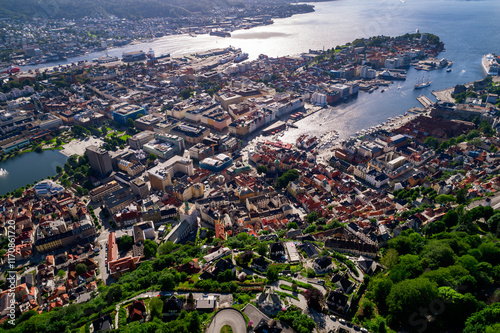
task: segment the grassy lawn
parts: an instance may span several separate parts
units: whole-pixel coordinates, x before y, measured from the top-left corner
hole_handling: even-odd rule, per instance
[[[290,291],[294,292],[293,291],[292,287],[284,284],[280,284],[279,287],[280,288],[284,290]]]
[[[190,277],[193,281],[193,284],[190,284],[189,281],[185,281],[180,283],[178,287],[181,288],[192,288],[194,287],[194,283],[196,283],[199,279],[200,274],[194,274]]]
[[[310,284],[299,281],[286,277],[281,276],[281,277],[278,278],[281,280],[288,281],[288,282],[297,284],[298,287],[301,287],[305,289],[311,288],[315,288]]]
[[[291,265],[290,268],[291,272],[294,273],[302,270],[303,268],[303,267],[302,263],[295,265]]]
[[[215,312],[210,312],[212,313],[206,313],[202,315],[202,325],[205,327],[207,327],[211,320],[215,314]]]
[[[280,297],[281,298],[291,297],[292,298],[296,300],[300,300],[299,299],[298,297],[291,294],[285,292],[275,291]]]
[[[228,325],[224,325],[221,330],[220,333],[233,333],[233,332],[230,326]]]

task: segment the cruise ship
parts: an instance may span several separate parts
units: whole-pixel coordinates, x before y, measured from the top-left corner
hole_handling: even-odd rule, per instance
[[[498,57],[494,54],[488,54],[483,56],[482,61],[482,65],[484,70],[487,74],[488,75],[499,75],[500,67],[499,63],[498,62]]]
[[[248,53],[243,53],[239,54],[235,57],[234,62],[237,63],[242,61],[248,59]]]

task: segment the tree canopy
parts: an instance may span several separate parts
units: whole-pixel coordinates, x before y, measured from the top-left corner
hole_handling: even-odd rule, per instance
[[[278,178],[276,183],[277,187],[281,189],[287,187],[287,186],[289,182],[297,180],[299,177],[298,171],[296,169],[293,169],[286,171],[284,174],[279,177]]]

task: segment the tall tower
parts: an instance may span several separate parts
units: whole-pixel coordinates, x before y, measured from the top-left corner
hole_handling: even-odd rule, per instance
[[[102,176],[109,174],[112,170],[112,162],[109,153],[105,150],[92,145],[92,146],[87,147],[86,152],[89,158],[89,162],[92,169]]]

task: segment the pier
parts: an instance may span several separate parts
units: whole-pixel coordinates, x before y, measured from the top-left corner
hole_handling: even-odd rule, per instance
[[[278,120],[273,124],[264,129],[262,132],[263,135],[273,135],[285,129],[286,129],[286,123],[280,120]]]
[[[427,108],[433,105],[434,103],[434,102],[430,100],[427,96],[423,95],[421,95],[417,97],[417,100],[425,107],[423,108]]]

